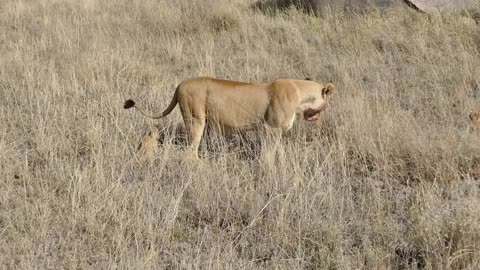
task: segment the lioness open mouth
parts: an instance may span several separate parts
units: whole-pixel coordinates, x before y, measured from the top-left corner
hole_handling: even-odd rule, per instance
[[[319,119],[321,110],[308,109],[304,111],[304,119],[307,121],[314,121]]]

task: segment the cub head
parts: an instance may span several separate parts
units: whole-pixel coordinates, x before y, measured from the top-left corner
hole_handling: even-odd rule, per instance
[[[475,129],[480,129],[480,112],[478,111],[473,111],[469,114],[469,118],[471,123],[471,127]]]
[[[158,148],[157,142],[158,138],[158,134],[159,133],[150,131],[143,136],[141,144],[137,147],[138,154],[140,158],[140,160],[153,160],[156,152]]]
[[[327,104],[335,91],[335,87],[332,83],[328,83],[324,86],[322,86],[321,97],[309,96],[308,100],[304,106],[302,106],[303,118],[307,121],[314,121],[319,119],[321,112],[325,110]]]

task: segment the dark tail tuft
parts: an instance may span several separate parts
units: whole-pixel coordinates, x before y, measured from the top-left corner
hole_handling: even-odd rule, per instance
[[[135,102],[133,100],[129,99],[130,100],[126,100],[124,104],[124,109],[128,109],[133,107],[135,106]]]

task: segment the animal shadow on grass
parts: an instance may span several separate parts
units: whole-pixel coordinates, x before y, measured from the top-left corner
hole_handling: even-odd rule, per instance
[[[200,147],[200,151],[203,156],[208,155],[214,156],[219,153],[223,152],[234,153],[239,158],[245,160],[254,160],[261,154],[261,144],[259,136],[252,131],[246,132],[242,131],[229,136],[224,136],[219,134],[215,131],[207,127],[204,131]],[[141,160],[152,160],[157,152],[159,146],[170,144],[177,146],[184,149],[188,147],[188,135],[182,123],[171,123],[164,125],[158,125],[148,131],[144,134],[140,143],[137,147],[137,152]]]
[[[413,269],[411,268],[418,269],[425,269],[426,264],[423,252],[415,247],[410,247],[400,246],[395,249],[395,269]]]
[[[314,12],[317,5],[314,0],[261,0],[257,1],[250,6],[250,8],[266,13],[280,11],[284,11],[289,8],[294,7],[300,10],[307,12]]]

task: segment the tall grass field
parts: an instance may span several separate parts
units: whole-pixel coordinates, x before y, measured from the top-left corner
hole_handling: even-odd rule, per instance
[[[480,6],[428,14],[409,9],[370,10],[364,14],[312,14],[296,8],[257,10],[255,0],[146,0],[140,1],[118,0],[4,0],[0,2],[0,269],[480,269],[480,131],[469,131],[469,113],[480,108]],[[231,147],[220,139],[202,143],[200,163],[185,158],[185,149],[168,136],[150,161],[141,160],[136,150],[145,132],[183,122],[178,108],[164,120],[149,120],[133,110],[123,110],[123,102],[130,97],[152,112],[159,112],[167,107],[179,82],[194,76],[209,76],[246,82],[270,82],[277,78],[311,78],[335,83],[336,91],[320,120],[312,123],[299,121],[283,136],[276,162],[267,167],[254,155],[245,155],[247,146]]]

